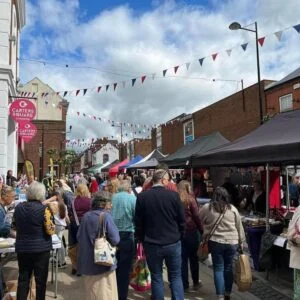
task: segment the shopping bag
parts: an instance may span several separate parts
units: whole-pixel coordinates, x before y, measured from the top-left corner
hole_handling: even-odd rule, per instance
[[[238,290],[242,292],[246,292],[250,290],[252,283],[252,274],[249,257],[248,255],[241,253],[240,253],[236,262],[236,283],[238,287]]]
[[[69,247],[68,251],[68,255],[71,261],[72,267],[73,269],[77,270],[77,251],[78,245],[76,244],[77,245],[73,245]]]
[[[198,257],[199,261],[203,262],[207,260],[209,255],[208,243],[206,242],[201,242],[201,243],[198,250]]]
[[[147,265],[146,258],[143,251],[143,247],[142,244],[138,244],[137,247],[137,255],[134,265],[133,263],[132,271],[130,275],[130,286],[135,290],[139,292],[144,292],[150,289],[151,289],[151,275]]]

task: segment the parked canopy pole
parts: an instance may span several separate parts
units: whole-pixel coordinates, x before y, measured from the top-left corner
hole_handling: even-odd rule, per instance
[[[266,231],[269,231],[270,227],[269,222],[269,199],[270,183],[269,165],[267,162],[266,167]]]
[[[290,210],[290,198],[289,183],[289,173],[288,171],[289,169],[286,165],[286,202],[288,213]]]

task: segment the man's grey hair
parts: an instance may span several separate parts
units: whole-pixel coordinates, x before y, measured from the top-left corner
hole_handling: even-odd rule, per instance
[[[164,178],[169,179],[169,176],[168,171],[167,171],[163,169],[159,169],[155,171],[153,175],[152,180],[154,184],[158,183]]]
[[[118,189],[119,192],[129,192],[131,188],[131,186],[130,181],[125,179],[126,180],[121,180]]]
[[[27,199],[30,200],[36,200],[41,201],[45,200],[46,193],[46,189],[44,185],[45,184],[40,183],[36,181],[33,181],[29,186],[27,190]]]

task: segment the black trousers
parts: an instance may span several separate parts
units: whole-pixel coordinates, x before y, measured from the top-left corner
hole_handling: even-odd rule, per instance
[[[49,267],[50,251],[35,253],[19,253],[17,254],[19,270],[18,286],[17,291],[17,300],[26,300],[29,292],[29,286],[32,275],[34,273],[36,285],[36,300],[45,300],[46,288]]]

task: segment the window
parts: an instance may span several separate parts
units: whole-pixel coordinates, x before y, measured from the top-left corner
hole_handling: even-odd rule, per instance
[[[184,128],[183,127],[184,131],[184,144],[186,144],[191,143],[194,139],[194,131],[193,120],[191,120],[183,124]]]
[[[109,161],[109,154],[103,154],[103,164],[104,164]]]
[[[293,103],[292,94],[287,94],[289,95],[285,95],[279,98],[280,110],[280,112],[283,112],[288,111],[293,109]]]

